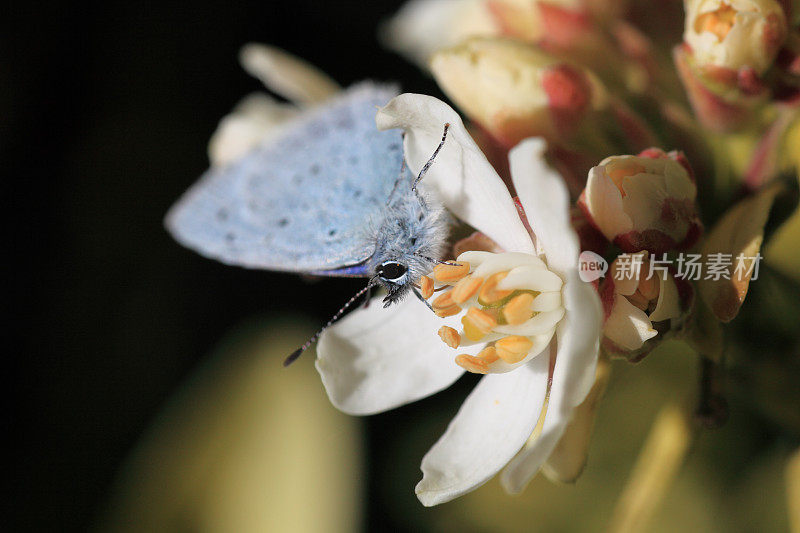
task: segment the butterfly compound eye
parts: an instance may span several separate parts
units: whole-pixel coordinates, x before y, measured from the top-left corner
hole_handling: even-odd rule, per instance
[[[404,265],[400,263],[392,261],[387,261],[380,265],[377,270],[377,275],[387,281],[397,281],[404,277],[407,272],[408,268]]]

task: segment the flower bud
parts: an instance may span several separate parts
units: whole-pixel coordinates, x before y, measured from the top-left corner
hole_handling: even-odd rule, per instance
[[[769,94],[768,88],[752,67],[746,66],[736,70],[710,65],[702,67],[697,64],[690,48],[685,44],[674,47],[673,56],[677,70],[693,109],[699,120],[707,129],[717,132],[727,132],[741,129],[754,119],[759,108],[767,101]]]
[[[702,231],[695,201],[697,190],[690,168],[683,155],[677,152],[666,153],[658,149],[652,148],[642,152],[637,156],[614,156],[607,158],[590,170],[586,187],[579,200],[579,204],[589,219],[608,240],[613,242],[624,251],[632,253],[645,250],[658,255],[672,249],[682,249],[690,247],[695,243]]]
[[[607,352],[625,357],[632,361],[638,361],[653,349],[656,343],[649,339],[665,340],[662,335],[680,324],[688,316],[693,300],[693,291],[689,284],[675,278],[668,268],[651,259],[646,251],[633,254],[622,254],[611,264],[608,275],[602,282],[600,292],[605,314],[604,335],[603,345]]]
[[[528,136],[542,136],[550,139],[568,136],[575,130],[587,113],[606,107],[607,95],[598,80],[585,70],[562,62],[527,44],[503,38],[472,38],[455,47],[443,50],[435,54],[431,62],[431,69],[435,78],[444,91],[464,112],[509,148]]]
[[[771,65],[787,34],[787,23],[785,15],[778,0],[686,0],[685,5],[686,12],[684,40],[692,50],[694,58],[698,66],[709,66],[722,67],[735,71],[745,67],[751,68],[759,75],[763,74]]]

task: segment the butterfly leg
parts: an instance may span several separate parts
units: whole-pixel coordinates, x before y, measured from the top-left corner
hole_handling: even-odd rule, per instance
[[[416,286],[412,286],[412,290],[416,297],[426,305],[431,311],[435,313],[435,312],[431,305],[422,295],[419,291],[419,290]]]

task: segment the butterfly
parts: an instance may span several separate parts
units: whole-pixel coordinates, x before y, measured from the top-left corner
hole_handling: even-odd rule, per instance
[[[375,110],[397,94],[395,88],[363,81],[301,116],[236,161],[207,171],[171,208],[165,220],[166,227],[178,242],[212,259],[242,267],[337,277],[368,277],[368,285],[356,294],[306,343],[286,359],[285,366],[292,362],[356,301],[377,285],[385,288],[384,308],[401,300],[411,292],[424,301],[417,287],[420,278],[433,269],[444,251],[450,220],[442,207],[424,196],[416,187],[445,143],[448,125],[444,124],[442,140],[418,175],[412,175],[404,164],[402,132],[376,130]]]

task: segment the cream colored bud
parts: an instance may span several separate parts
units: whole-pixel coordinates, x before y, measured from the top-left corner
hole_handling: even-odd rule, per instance
[[[526,137],[538,135],[552,138],[564,128],[562,115],[550,112],[553,107],[553,90],[548,91],[548,81],[558,69],[573,69],[575,77],[563,76],[557,82],[559,95],[568,94],[578,103],[578,113],[605,107],[607,95],[596,79],[583,69],[570,66],[534,47],[518,41],[504,38],[471,38],[457,46],[439,51],[431,60],[432,73],[443,90],[469,117],[483,126],[500,140],[511,145]]]
[[[686,15],[684,35],[684,41],[691,47],[695,61],[701,66],[710,65],[738,70],[744,67],[750,67],[762,75],[771,65],[777,52],[787,36],[787,24],[785,14],[777,0],[685,0]]]

